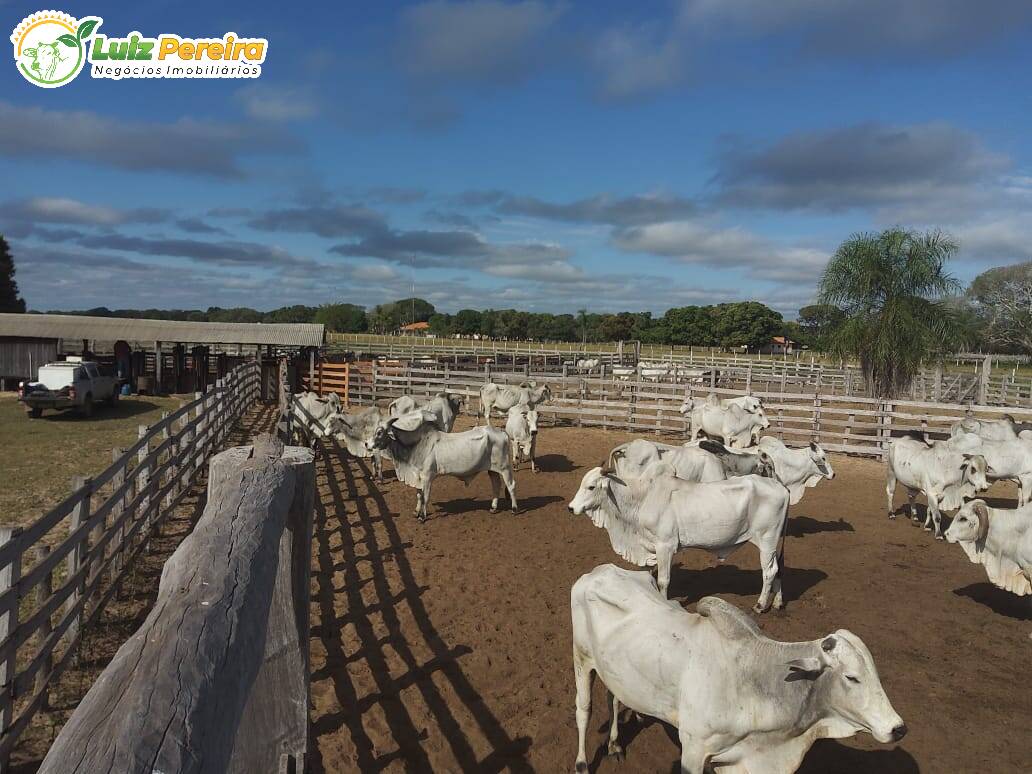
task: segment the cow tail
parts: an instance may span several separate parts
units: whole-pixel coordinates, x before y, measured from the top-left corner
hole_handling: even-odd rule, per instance
[[[778,549],[778,577],[783,585],[785,568],[784,551],[788,527],[788,515],[790,499],[790,494],[786,501],[785,512],[785,516],[783,523],[782,533],[780,537]],[[788,493],[787,487],[785,492]]]

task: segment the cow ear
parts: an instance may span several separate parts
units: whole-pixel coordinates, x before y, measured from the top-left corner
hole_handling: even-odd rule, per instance
[[[815,452],[818,450],[817,444],[815,441],[811,441],[809,445],[810,449]]]
[[[423,411],[418,410],[414,410],[395,419],[392,425],[398,429],[406,431],[413,431],[419,428],[425,420]]]
[[[812,657],[810,658],[794,659],[786,663],[789,670],[786,680],[815,679],[821,674],[826,665],[818,658]]]

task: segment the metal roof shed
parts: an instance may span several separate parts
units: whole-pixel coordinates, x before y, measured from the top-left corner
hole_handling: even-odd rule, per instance
[[[303,323],[236,323],[175,321],[131,318],[96,317],[72,315],[0,313],[0,337],[7,337],[107,341],[213,344],[261,345],[287,347],[320,347],[324,341],[324,325]]]

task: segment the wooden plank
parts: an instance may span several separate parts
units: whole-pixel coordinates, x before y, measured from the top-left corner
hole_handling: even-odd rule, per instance
[[[135,761],[146,760],[150,770],[188,773],[206,771],[248,772],[277,771],[282,753],[304,757],[307,735],[307,622],[311,517],[314,494],[314,459],[311,451],[259,439],[253,449],[239,446],[212,459],[207,507],[198,524],[165,566],[157,603],[141,629],[121,649],[70,718],[44,760],[40,772],[136,771]],[[252,647],[254,642],[265,642],[265,650]]]

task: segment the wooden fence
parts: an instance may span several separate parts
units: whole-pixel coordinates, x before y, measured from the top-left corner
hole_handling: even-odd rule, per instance
[[[151,426],[140,425],[138,441],[127,449],[113,449],[113,463],[99,475],[74,480],[73,492],[60,504],[28,526],[0,529],[0,770],[6,770],[11,751],[35,714],[47,704],[50,688],[75,657],[84,627],[95,621],[154,532],[188,490],[196,474],[223,441],[231,427],[258,395],[259,371],[256,361],[242,364],[208,390]]]
[[[695,383],[678,384],[597,377],[512,372],[457,370],[450,367],[398,366],[382,367],[375,363],[339,365],[350,370],[346,397],[348,404],[380,404],[404,394],[427,398],[444,389],[465,396],[468,414],[479,413],[479,389],[488,379],[500,383],[517,383],[528,378],[550,386],[553,398],[538,410],[544,420],[557,425],[591,426],[642,433],[681,436],[687,431],[687,420],[678,411],[686,398],[701,399],[712,392],[723,398],[750,393],[762,399],[772,427],[766,432],[794,445],[816,440],[828,450],[881,458],[891,438],[909,430],[946,434],[952,424],[967,415],[996,419],[1009,412],[1021,421],[1032,421],[1032,411],[983,405],[907,400],[885,401],[858,396],[845,396],[816,392],[782,392],[754,379],[749,388]]]

